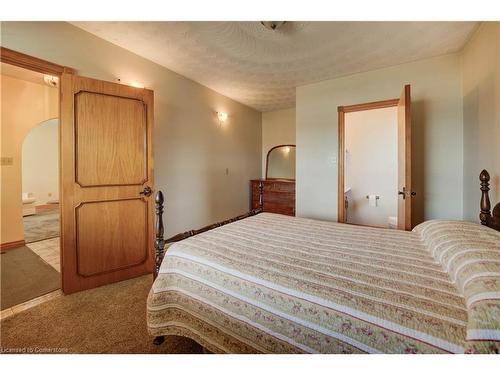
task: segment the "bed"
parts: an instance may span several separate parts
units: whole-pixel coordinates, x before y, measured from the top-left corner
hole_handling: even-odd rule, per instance
[[[149,331],[159,345],[167,335],[182,335],[194,340],[213,353],[499,353],[500,342],[500,203],[491,211],[488,195],[489,177],[484,170],[481,174],[481,225],[468,222],[433,220],[422,223],[409,232],[365,227],[266,213],[259,210],[195,231],[186,232],[163,241],[163,198],[160,192],[157,196],[157,263],[154,282],[147,301],[147,323]]]

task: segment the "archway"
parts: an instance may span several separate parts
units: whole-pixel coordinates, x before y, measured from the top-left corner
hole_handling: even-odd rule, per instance
[[[44,121],[32,129],[25,138],[22,147],[22,183],[23,217],[24,234],[26,243],[32,243],[52,238],[59,237],[59,121],[57,118]]]

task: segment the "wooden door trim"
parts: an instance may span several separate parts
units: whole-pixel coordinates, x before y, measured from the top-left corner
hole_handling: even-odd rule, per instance
[[[77,72],[71,67],[61,65],[13,50],[2,46],[0,49],[0,62],[5,63],[29,70],[60,77],[64,74],[72,76]],[[63,145],[61,131],[63,124],[63,120],[61,115],[62,109],[62,83],[60,79],[58,90],[59,92],[59,106],[58,110],[59,126],[59,169],[58,173],[59,183],[59,192],[63,193],[63,171],[62,164],[63,160],[62,156]],[[64,218],[62,201],[60,201],[59,206],[60,223],[59,224],[60,229],[59,238],[60,247],[61,285],[63,285],[64,279],[64,253],[62,244],[64,239],[63,222]],[[26,240],[22,240],[23,246]]]
[[[411,134],[412,127],[411,118],[411,85],[408,84],[404,86],[405,108],[405,186],[407,190],[411,193],[413,191],[412,180],[412,163]],[[412,230],[412,211],[411,207],[412,201],[412,196],[408,195],[405,201],[405,230]]]
[[[398,105],[399,99],[390,99],[386,100],[378,101],[359,104],[344,106],[338,106],[338,110],[344,113],[355,112],[369,110],[393,107]]]
[[[35,71],[41,73],[55,75],[60,76],[64,73],[72,74],[76,73],[74,69],[69,67],[60,65],[22,53],[4,47],[0,47],[0,60],[2,63],[6,63],[30,70]]]
[[[338,107],[338,203],[338,216],[337,221],[344,223],[345,221],[345,206],[344,208],[345,195],[344,191],[345,187],[344,169],[345,165],[345,114],[347,113],[392,107],[397,107],[400,99],[390,99],[386,100],[378,101]]]

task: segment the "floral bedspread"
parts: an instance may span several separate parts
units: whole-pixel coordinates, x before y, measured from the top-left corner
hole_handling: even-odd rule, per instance
[[[411,232],[357,226],[263,213],[175,243],[168,250],[148,298],[147,317],[148,330],[153,335],[182,335],[192,338],[213,352],[230,353],[453,353],[498,351],[500,336],[497,299],[500,295],[500,233],[476,224],[435,221],[423,223]],[[481,261],[476,262],[468,255],[460,265],[453,263],[465,255],[469,249],[479,249]],[[477,246],[470,246],[470,228],[482,235]],[[482,268],[470,270],[470,264],[487,264]],[[465,288],[460,272],[467,272]]]

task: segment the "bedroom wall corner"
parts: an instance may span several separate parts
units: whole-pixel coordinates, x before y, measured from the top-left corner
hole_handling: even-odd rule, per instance
[[[295,108],[286,109],[267,112],[262,113],[262,178],[265,178],[267,153],[273,147],[282,144],[296,144]]]
[[[483,22],[463,49],[462,60],[463,72],[462,76],[464,132],[464,163],[463,167],[464,203],[464,218],[469,221],[478,222],[480,193],[478,176],[482,169],[487,169],[491,176],[490,197],[493,204],[500,202],[500,22]]]

